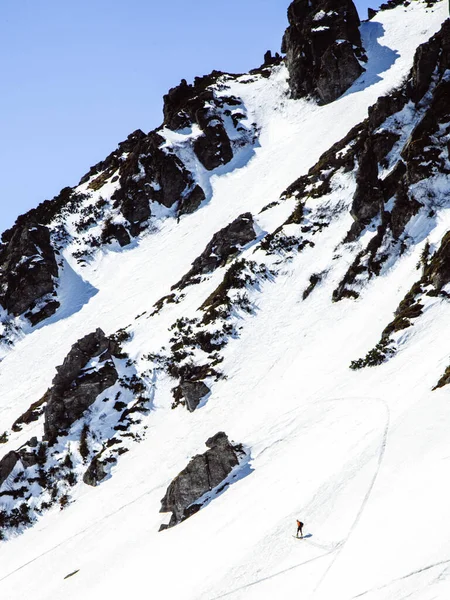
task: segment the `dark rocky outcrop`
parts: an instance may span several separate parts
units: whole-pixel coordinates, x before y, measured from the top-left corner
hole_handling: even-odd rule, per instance
[[[180,389],[182,396],[186,402],[186,406],[189,412],[193,412],[198,406],[202,399],[206,397],[210,392],[210,390],[206,384],[202,381],[192,381],[186,380],[180,382]]]
[[[360,157],[359,168],[356,177],[356,188],[350,213],[355,220],[362,224],[368,224],[381,209],[384,203],[384,199],[382,191],[381,183],[378,177],[378,163],[372,147],[370,136],[366,141],[363,151]]]
[[[114,384],[118,378],[118,373],[111,358],[119,352],[118,345],[106,336],[100,328],[95,331],[82,338],[75,343],[61,366],[57,367],[57,373],[47,394],[47,401],[44,426],[45,439],[51,443],[71,426],[97,398],[99,394]],[[87,369],[87,365],[94,357],[98,357],[98,366]]]
[[[251,213],[244,213],[238,217],[231,223],[222,229],[215,233],[213,237],[201,255],[192,263],[192,267],[186,275],[176,284],[171,289],[177,288],[181,289],[189,285],[198,281],[200,275],[209,273],[219,267],[224,265],[229,258],[234,255],[244,246],[255,239],[256,235],[253,224],[253,218]]]
[[[120,186],[112,197],[115,202],[128,222],[131,235],[136,236],[141,232],[151,215],[150,202],[154,201],[169,208],[179,201],[181,206],[192,207],[192,197],[195,205],[199,204],[205,197],[203,190],[195,183],[192,175],[176,155],[162,148],[165,141],[158,133],[152,132],[144,137],[139,137],[132,150],[120,165],[119,174]]]
[[[51,244],[49,228],[32,221],[28,221],[14,228],[10,238],[7,234],[8,243],[3,246],[0,251],[0,303],[11,315],[18,316],[25,313],[33,325],[54,313],[59,304],[54,297],[46,299],[44,303],[38,307],[38,303],[46,296],[55,295],[56,281],[58,274],[58,268],[54,249]]]
[[[412,71],[404,85],[387,96],[379,98],[376,104],[369,109],[369,118],[364,123],[358,139],[353,139],[354,157],[358,162],[356,177],[357,186],[352,203],[351,213],[355,220],[344,241],[353,242],[370,222],[379,219],[377,234],[370,241],[365,250],[358,255],[333,294],[333,300],[339,300],[344,297],[358,297],[357,291],[351,287],[354,281],[380,274],[382,265],[389,256],[389,248],[394,248],[395,243],[403,252],[405,227],[422,210],[425,217],[433,216],[433,212],[427,205],[439,191],[428,190],[427,196],[415,191],[413,186],[438,174],[446,176],[450,175],[448,163],[448,143],[450,112],[449,106],[450,86],[446,74],[450,64],[450,19],[443,23],[441,30],[416,50]],[[403,147],[397,149],[398,162],[389,162],[388,154],[401,138],[403,116],[386,124],[386,120],[402,110],[411,100],[416,106],[417,116],[421,116]],[[389,168],[388,175],[381,181],[378,176],[379,165],[384,169]],[[391,201],[390,211],[385,209],[385,204]]]
[[[36,223],[43,225],[49,225],[56,216],[61,215],[64,210],[68,212],[73,211],[83,198],[83,196],[74,192],[71,187],[64,187],[58,195],[51,200],[46,200],[26,213],[18,217],[14,225],[10,228],[4,231],[1,237],[3,242],[7,243],[11,241],[12,237],[16,234],[17,230],[27,227],[31,227]]]
[[[206,441],[206,445],[209,449],[203,454],[194,456],[187,466],[172,482],[169,486],[164,497],[161,501],[161,507],[160,512],[173,512],[168,526],[162,526],[161,529],[174,526],[190,516],[199,509],[201,505],[196,504],[206,493],[211,491],[222,483],[239,463],[240,457],[243,453],[241,445],[233,446],[224,432],[220,432]]]
[[[35,402],[31,404],[29,408],[13,423],[11,429],[16,432],[21,431],[23,426],[31,423],[38,420],[43,413],[45,409],[45,404],[48,398],[48,390],[42,398]]]
[[[445,386],[450,384],[450,366],[448,366],[441,377],[440,378],[436,385],[432,388],[433,391],[437,389]]]
[[[74,223],[79,245],[71,254],[82,264],[102,245],[117,242],[122,248],[147,228],[152,215],[152,203],[176,210],[176,216],[195,212],[206,198],[205,192],[197,181],[196,168],[180,157],[179,150],[190,151],[208,171],[230,162],[236,150],[253,142],[257,134],[255,123],[248,127],[241,123],[247,116],[241,99],[223,94],[224,84],[217,79],[225,74],[215,71],[209,75],[195,78],[193,85],[188,85],[184,79],[180,85],[170,90],[164,99],[164,125],[146,134],[138,128],[103,160],[91,167],[79,183],[86,186],[86,193],[80,193],[69,187],[65,188],[52,200],[47,200],[18,218],[14,226],[3,233],[0,248],[0,300],[10,304],[14,317],[26,304],[27,316],[33,325],[49,317],[59,306],[55,298],[46,298],[44,303],[35,306],[41,299],[41,288],[47,295],[55,292],[43,270],[35,269],[33,274],[38,279],[36,293],[17,294],[15,282],[8,282],[8,291],[3,266],[12,245],[17,244],[17,240],[36,225],[48,228],[51,239],[42,241],[59,251],[72,241],[71,233],[66,226],[66,217],[75,213],[79,218]],[[175,130],[196,125],[202,130],[199,135],[187,136],[184,143],[170,143],[164,137],[165,128]],[[114,194],[109,189],[104,199],[100,194],[95,202],[89,201],[92,191],[101,192],[106,184],[115,184]],[[265,76],[271,73],[272,65],[281,60],[279,56],[267,56],[265,61],[271,63],[258,70]],[[55,263],[50,261],[47,265],[49,271],[53,274]],[[100,225],[102,235],[90,230]]]
[[[112,242],[116,240],[122,248],[127,245],[131,242],[130,236],[124,225],[117,223],[106,222],[103,228],[102,233],[101,240],[103,244],[107,244]]]
[[[101,460],[97,454],[92,460],[83,476],[83,482],[88,485],[95,487],[101,483],[106,477],[108,473],[105,468],[105,464]]]
[[[2,486],[13,470],[15,466],[20,459],[20,455],[14,451],[9,451],[0,461],[0,487]]]
[[[280,63],[282,59],[279,53],[277,51],[273,57],[272,54],[270,50],[267,50],[264,55],[264,61],[262,67],[268,67],[268,66],[280,64]]]
[[[436,290],[439,291],[450,282],[450,230],[443,237],[439,248],[433,256],[426,268],[424,270],[424,279],[433,285]]]
[[[293,0],[288,9],[289,25],[283,37],[282,52],[286,54],[286,63],[289,73],[289,84],[292,97],[297,99],[307,96],[316,97],[321,103],[329,103],[343,94],[364,70],[359,61],[366,59],[359,32],[360,22],[356,8],[351,0]]]
[[[230,140],[225,129],[222,110],[225,103],[233,105],[241,105],[240,101],[235,98],[220,99],[212,89],[207,89],[222,73],[214,70],[209,76],[195,78],[194,85],[189,85],[184,78],[178,86],[169,90],[168,94],[164,96],[164,121],[167,127],[174,130],[192,126],[195,122],[203,132],[195,141],[194,150],[199,160],[208,171],[228,163],[233,158],[233,153]]]

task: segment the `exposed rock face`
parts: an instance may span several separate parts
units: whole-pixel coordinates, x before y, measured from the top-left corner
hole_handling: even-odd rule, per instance
[[[31,222],[14,228],[8,243],[0,251],[0,304],[15,317],[28,311],[26,315],[33,325],[54,313],[59,304],[54,297],[49,299],[35,310],[39,301],[45,296],[55,293],[56,279],[58,275],[58,268],[54,250],[51,244],[49,231],[47,227]]]
[[[106,244],[116,239],[122,247],[130,243],[130,236],[135,237],[144,230],[151,215],[150,203],[155,202],[169,208],[179,201],[179,214],[193,212],[205,198],[204,190],[195,183],[194,177],[177,156],[163,147],[165,141],[156,130],[146,134],[140,130],[136,130],[112,153],[103,161],[92,167],[88,173],[81,179],[80,183],[85,183],[90,180],[89,188],[96,190],[101,188],[104,183],[113,176],[119,179],[120,185],[112,197],[114,207],[118,207],[128,223],[126,228],[121,224],[113,223],[105,225],[101,240]]]
[[[2,486],[13,470],[16,464],[20,459],[20,457],[18,453],[14,451],[11,451],[5,455],[0,461],[0,487]]]
[[[129,244],[131,240],[130,236],[126,228],[122,224],[112,223],[106,223],[102,231],[102,242],[105,244],[112,242],[113,240],[117,240],[120,246],[123,247]]]
[[[95,456],[83,476],[83,480],[86,484],[94,487],[100,484],[104,480],[107,475],[107,471],[105,470],[104,463],[100,460],[98,456]]]
[[[367,224],[376,217],[380,219],[377,233],[358,256],[333,294],[333,300],[339,300],[344,297],[357,297],[358,293],[351,287],[357,279],[362,280],[364,271],[370,276],[379,274],[383,263],[389,255],[388,248],[403,239],[406,226],[419,211],[423,211],[424,219],[433,214],[432,208],[434,193],[431,188],[426,191],[422,183],[436,175],[449,176],[448,155],[448,142],[450,114],[449,102],[450,86],[446,73],[450,66],[450,20],[443,22],[441,30],[417,49],[409,78],[403,86],[388,96],[382,97],[369,110],[369,117],[357,139],[353,139],[354,155],[358,162],[356,177],[357,185],[352,204],[351,213],[355,221],[346,238],[346,242],[355,240]],[[405,144],[397,150],[396,155],[402,157],[395,162],[389,159],[389,153],[400,139],[403,128],[388,118],[401,112],[411,100],[415,103],[420,119],[411,132]],[[446,278],[445,267],[433,279],[433,285],[440,290]],[[378,177],[379,166],[388,170],[388,174],[382,181]],[[398,124],[406,117],[399,113]],[[386,211],[386,204],[390,200],[391,208]]]
[[[425,270],[424,277],[432,283],[436,290],[440,291],[442,288],[450,282],[450,232],[447,232],[442,239],[440,247],[434,255],[429,265]]]
[[[355,220],[363,224],[369,223],[374,216],[379,212],[384,202],[381,183],[378,177],[378,164],[372,148],[371,140],[369,137],[365,144],[360,160],[359,168],[356,177],[357,187],[353,199],[351,214]]]
[[[251,213],[244,213],[238,217],[231,223],[216,233],[211,240],[201,255],[192,263],[192,267],[188,273],[176,284],[172,288],[182,288],[189,284],[194,283],[200,275],[209,273],[219,267],[224,265],[229,257],[236,253],[239,249],[255,239],[256,235],[253,225],[253,218]]]
[[[181,391],[186,403],[186,406],[189,412],[193,412],[198,406],[202,399],[207,396],[210,392],[210,390],[206,384],[202,381],[182,381],[180,384]]]
[[[197,206],[205,197],[203,190],[195,183],[192,175],[185,167],[175,154],[170,153],[162,148],[165,140],[156,132],[152,132],[146,137],[139,137],[132,150],[121,164],[119,170],[120,186],[113,196],[116,205],[120,207],[122,213],[129,223],[131,235],[135,236],[140,233],[151,215],[150,202],[157,202],[169,208],[178,201],[189,206],[193,194]]]
[[[171,129],[177,130],[197,124],[202,131],[202,135],[197,138],[194,145],[194,150],[198,158],[206,169],[211,170],[228,163],[233,156],[230,140],[226,132],[222,116],[223,100],[217,96],[211,89],[204,89],[214,81],[223,73],[214,71],[208,76],[195,78],[194,85],[190,85],[183,79],[178,87],[172,88],[164,98],[164,116],[165,124]],[[242,103],[234,98],[227,98],[227,103],[238,105]]]
[[[352,0],[294,0],[288,8],[289,26],[284,35],[282,46],[282,52],[286,53],[286,63],[290,76],[289,83],[292,98],[300,98],[306,96],[313,96],[323,103],[331,102],[343,94],[364,70],[358,60],[366,60],[359,32],[360,20]]]
[[[203,454],[194,456],[187,466],[172,482],[169,486],[164,497],[161,501],[161,507],[160,512],[173,512],[168,527],[176,525],[196,512],[201,506],[195,504],[203,495],[212,490],[225,480],[230,473],[239,463],[239,455],[243,453],[241,446],[235,446],[231,445],[225,433],[220,432],[206,441],[206,445],[209,449]],[[162,529],[167,528],[162,525]]]
[[[48,392],[44,426],[45,439],[51,443],[72,424],[81,417],[85,410],[94,402],[98,395],[111,386],[118,380],[118,374],[112,358],[118,351],[117,345],[104,335],[102,329],[98,329],[93,333],[89,334],[75,343],[61,366],[57,367],[57,374],[52,383],[52,387]],[[90,361],[97,364],[89,365]],[[99,361],[92,361],[95,357]]]

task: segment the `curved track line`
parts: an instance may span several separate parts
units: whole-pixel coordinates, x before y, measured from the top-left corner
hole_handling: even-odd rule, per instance
[[[254,581],[250,583],[225,593],[214,597],[210,600],[218,600],[226,597],[256,585],[265,581],[267,581],[293,570],[322,558],[336,551],[338,549],[335,548],[323,554],[288,568],[273,574]]]
[[[342,545],[338,548],[334,557],[316,586],[313,593],[316,593],[343,550],[359,522],[371,495],[381,468],[381,464],[383,460],[387,443],[387,438],[390,426],[390,410],[386,402],[380,399],[376,399],[380,402],[382,402],[386,410],[386,423],[380,447],[377,467],[371,482],[362,502],[354,521],[351,526],[348,534]]]
[[[359,598],[369,593],[375,592],[386,588],[395,583],[429,570],[433,568],[445,565],[450,563],[450,559],[446,559],[411,572],[406,575],[397,578],[392,580],[386,584],[363,592],[352,597],[354,599]]]
[[[348,540],[355,529],[367,504],[373,489],[380,470],[385,451],[390,424],[390,410],[386,402],[379,398],[368,398],[366,397],[361,400],[369,400],[382,403],[386,411],[386,420],[380,447],[377,465],[374,475],[357,514],[351,526],[347,538],[323,554],[266,577],[260,579],[210,599],[212,600],[218,600],[232,595],[243,590],[254,586],[310,563],[329,555],[336,553],[330,564],[327,568],[313,591],[314,594],[322,583],[339,556]],[[357,400],[357,398],[335,398],[337,399],[324,400],[320,402],[327,403],[343,401]],[[303,540],[311,545],[324,549],[324,547],[316,543]]]
[[[120,512],[127,507],[135,503],[145,496],[164,486],[157,486],[149,490],[105,516],[98,520],[93,522],[87,527],[64,540],[23,564],[7,574],[0,578],[0,583],[14,574],[43,557],[51,553],[58,548],[81,535],[89,530],[93,527]]]

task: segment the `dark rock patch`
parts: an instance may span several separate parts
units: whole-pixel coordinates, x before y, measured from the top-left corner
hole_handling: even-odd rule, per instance
[[[450,176],[448,160],[450,146],[447,141],[450,134],[450,85],[445,74],[450,64],[450,21],[446,20],[438,33],[416,51],[413,67],[404,85],[387,96],[379,98],[375,105],[369,109],[369,117],[353,140],[351,155],[358,161],[356,180],[357,185],[352,204],[351,213],[355,221],[344,239],[345,243],[355,241],[367,226],[375,227],[375,219],[380,219],[376,236],[372,238],[365,249],[356,258],[332,296],[335,301],[347,296],[355,298],[359,295],[353,284],[380,273],[382,266],[391,252],[402,253],[410,242],[405,234],[405,230],[411,219],[421,211],[425,217],[431,217],[434,212],[427,207],[440,192],[432,190],[416,192],[411,186],[431,178],[436,175]],[[410,100],[416,103],[416,113],[420,118],[403,147],[399,149],[401,159],[391,165],[388,153],[400,139],[400,124],[405,116],[386,124],[388,118],[400,112]],[[385,169],[390,168],[387,176],[381,181],[378,175],[379,166]],[[392,200],[391,208],[387,209],[384,204]],[[321,194],[328,189],[318,185]],[[333,166],[332,161],[328,160],[328,165]]]
[[[433,256],[424,270],[424,276],[425,280],[430,282],[438,292],[443,289],[442,288],[450,282],[450,232],[447,232],[442,239],[440,247]]]
[[[211,240],[201,255],[192,263],[192,267],[184,277],[176,284],[172,288],[182,289],[187,286],[198,281],[200,275],[209,273],[221,266],[225,265],[227,260],[238,252],[244,246],[255,239],[256,235],[253,224],[253,218],[251,213],[244,213],[238,217],[231,223],[216,233]]]
[[[362,224],[367,224],[381,211],[384,201],[381,184],[378,175],[378,165],[375,154],[373,150],[370,138],[368,138],[364,146],[363,152],[360,157],[359,168],[356,177],[356,188],[350,213],[355,220]]]
[[[23,426],[38,420],[41,415],[43,414],[48,397],[48,392],[46,392],[41,399],[31,404],[27,411],[20,416],[13,424],[11,428],[13,431],[17,432],[22,430]]]
[[[122,163],[119,171],[120,177],[120,186],[112,196],[116,206],[120,207],[122,213],[129,223],[131,235],[136,236],[141,232],[151,215],[150,204],[151,200],[169,208],[182,199],[195,185],[193,177],[177,156],[162,148],[165,140],[157,132],[152,132],[147,136],[139,139],[133,150]]]
[[[288,9],[289,26],[284,34],[281,51],[286,54],[286,63],[289,73],[289,84],[292,97],[297,98],[313,96],[323,103],[331,102],[343,94],[364,70],[359,61],[366,59],[359,32],[360,20],[352,0],[293,0]]]
[[[14,451],[9,451],[0,461],[0,487],[2,486],[13,470],[15,466],[20,459],[20,455]]]
[[[83,482],[88,485],[95,487],[101,483],[105,479],[108,474],[108,472],[105,467],[105,465],[100,459],[99,455],[96,455],[92,460],[88,468],[83,476]]]
[[[164,120],[167,127],[176,130],[197,124],[203,133],[194,141],[194,150],[199,160],[207,170],[212,170],[229,162],[233,157],[233,153],[230,140],[225,130],[222,109],[225,101],[217,96],[209,86],[217,80],[223,73],[214,70],[209,76],[195,78],[194,84],[190,85],[183,79],[178,87],[172,88],[164,98]],[[226,98],[225,103],[235,105],[241,105],[240,101],[234,98]]]
[[[81,417],[85,410],[94,402],[98,395],[117,381],[118,375],[112,357],[120,352],[119,346],[105,335],[101,329],[97,329],[94,333],[89,334],[75,343],[61,366],[57,367],[57,373],[48,392],[48,398],[45,410],[44,438],[51,443],[72,424]],[[85,368],[94,357],[98,357],[98,365],[90,369]]]
[[[313,291],[318,284],[322,281],[323,273],[315,273],[310,276],[309,281],[310,282],[306,289],[304,291],[302,295],[302,300],[306,300]]]
[[[193,412],[197,407],[203,398],[207,396],[210,392],[209,387],[202,381],[191,381],[187,380],[181,382],[179,387],[180,387],[182,396],[186,402],[186,406],[189,412]]]
[[[437,384],[433,387],[433,391],[437,389],[445,386],[449,384],[450,384],[450,366],[448,366],[445,371],[443,375],[440,378]]]
[[[210,492],[225,480],[231,472],[240,462],[240,457],[243,453],[242,446],[233,446],[224,432],[220,432],[206,441],[206,445],[209,449],[203,454],[194,456],[183,471],[175,478],[169,486],[164,497],[161,501],[161,507],[160,512],[173,512],[168,527],[176,525],[198,511],[199,507],[196,502],[208,492]]]
[[[116,240],[122,248],[123,247],[129,244],[131,240],[130,236],[126,228],[122,224],[114,223],[109,221],[105,223],[102,231],[101,240],[103,244],[108,244]]]
[[[200,205],[205,199],[205,194],[203,190],[199,185],[195,185],[193,189],[186,192],[181,199],[178,210],[178,215],[189,214],[193,213],[198,209]]]
[[[28,311],[27,315],[34,324],[54,313],[60,303],[53,299],[47,299],[46,306],[39,307],[39,313],[33,310],[43,298],[51,294],[55,294],[56,282],[58,275],[58,268],[55,253],[50,240],[50,233],[47,227],[36,223],[30,223],[20,227],[15,227],[14,231],[7,244],[0,250],[0,302],[5,309],[14,316],[18,316]]]

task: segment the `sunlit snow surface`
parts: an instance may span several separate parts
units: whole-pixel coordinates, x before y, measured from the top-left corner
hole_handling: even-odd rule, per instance
[[[6,600],[160,598],[189,600],[303,598],[384,600],[450,598],[450,528],[448,519],[450,452],[450,409],[447,390],[430,391],[448,364],[449,305],[436,302],[425,312],[399,354],[385,365],[353,373],[347,366],[375,344],[401,298],[417,278],[416,265],[421,248],[405,256],[385,275],[370,283],[359,301],[331,302],[331,294],[353,259],[342,251],[329,275],[306,301],[301,299],[311,274],[326,270],[349,224],[348,214],[337,220],[320,235],[320,243],[295,257],[273,283],[268,281],[259,297],[256,315],[245,318],[239,338],[225,347],[223,369],[229,378],[216,384],[207,403],[191,415],[181,407],[171,411],[170,379],[157,380],[153,410],[146,420],[146,439],[121,458],[111,477],[97,488],[78,486],[75,501],[63,511],[54,509],[21,536],[0,545],[0,596]],[[189,288],[182,303],[168,306],[157,317],[134,319],[170,291],[215,233],[243,212],[253,212],[261,230],[273,231],[293,210],[292,200],[259,215],[261,208],[278,199],[284,189],[313,165],[321,154],[367,116],[367,107],[402,81],[410,68],[415,48],[433,34],[447,15],[448,2],[440,2],[431,11],[421,1],[386,12],[361,27],[369,60],[367,71],[343,97],[326,107],[287,99],[286,71],[281,67],[269,80],[258,78],[247,84],[248,76],[230,84],[230,92],[243,99],[250,119],[261,129],[259,142],[242,161],[217,171],[210,180],[212,198],[195,213],[179,220],[168,219],[128,250],[102,253],[83,269],[67,255],[73,269],[64,281],[64,312],[52,322],[26,335],[0,365],[0,433],[45,392],[73,342],[100,326],[107,334],[131,323],[135,337],[126,350],[136,359],[168,342],[167,328],[180,316],[192,314],[223,277],[223,269],[200,285]],[[251,473],[232,485],[203,510],[173,529],[158,534],[159,525],[168,519],[158,511],[168,484],[194,454],[205,452],[204,440],[221,430],[251,450]],[[42,436],[42,422],[30,425],[1,448],[2,455],[36,435]],[[433,235],[437,241],[450,224],[450,217],[443,212]],[[335,197],[349,203],[353,189],[343,181]],[[296,517],[305,522],[305,540],[294,540]]]

